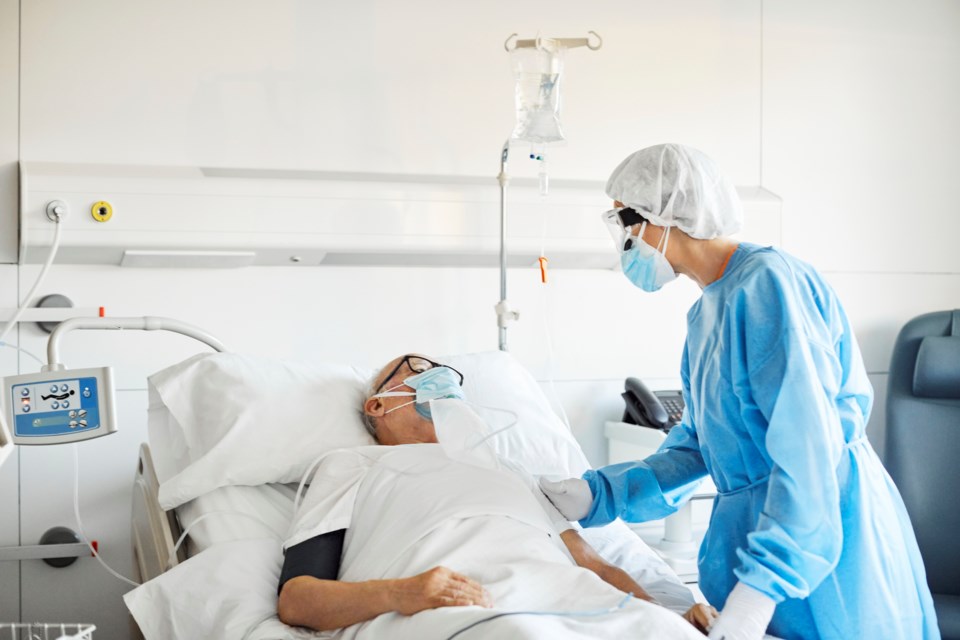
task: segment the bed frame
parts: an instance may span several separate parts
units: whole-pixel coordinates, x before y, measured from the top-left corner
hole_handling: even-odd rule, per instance
[[[145,442],[140,448],[137,469],[134,481],[132,508],[132,527],[131,536],[134,559],[133,563],[138,581],[142,583],[155,578],[174,566],[187,559],[186,545],[181,545],[173,564],[168,566],[172,550],[182,531],[174,511],[164,511],[160,506],[158,497],[159,485],[149,446]]]

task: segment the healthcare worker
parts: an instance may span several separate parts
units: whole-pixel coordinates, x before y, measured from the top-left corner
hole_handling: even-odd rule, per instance
[[[740,228],[742,215],[737,193],[709,158],[694,149],[671,143],[643,149],[626,158],[614,171],[605,188],[617,208],[603,216],[613,230],[625,276],[639,288],[653,293],[682,273],[701,286],[702,295],[687,314],[688,332],[680,370],[686,409],[658,452],[644,460],[589,470],[581,478],[540,484],[565,516],[589,528],[620,518],[633,523],[662,518],[678,510],[708,472],[718,488],[710,524],[699,552],[700,589],[711,603],[724,605],[709,638],[732,640],[760,639],[765,631],[785,639],[928,639],[940,636],[918,546],[901,497],[864,434],[873,395],[853,332],[836,294],[812,267],[780,250],[730,239]]]

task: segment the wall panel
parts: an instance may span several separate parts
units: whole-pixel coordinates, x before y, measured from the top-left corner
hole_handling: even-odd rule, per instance
[[[519,3],[496,0],[470,10],[455,3],[427,0],[398,3],[370,0],[335,5],[289,0],[265,3],[254,0],[195,2],[178,0],[155,7],[111,0],[25,2],[23,26],[23,158],[32,160],[475,175],[496,175],[501,145],[513,128],[513,81],[509,58],[502,45],[510,34],[583,37],[592,28],[604,37],[603,49],[570,51],[563,93],[564,123],[569,143],[549,155],[554,177],[604,179],[623,156],[647,144],[675,140],[701,147],[728,167],[736,184],[758,183],[760,4],[755,0],[718,3],[696,0],[678,5],[651,1],[584,4],[570,0]],[[533,162],[515,162],[516,175],[537,173]]]
[[[17,261],[17,219],[19,140],[19,23],[19,0],[0,0],[0,263],[12,263]]]
[[[0,546],[11,546],[20,544],[19,486],[18,477],[18,454],[15,450],[0,467]],[[20,594],[20,562],[0,562],[0,622],[19,620]],[[17,267],[10,265],[0,265],[0,308],[11,308],[16,304],[17,280]],[[0,346],[0,376],[17,374],[18,353],[13,349]],[[16,330],[4,340],[14,344],[18,343]]]

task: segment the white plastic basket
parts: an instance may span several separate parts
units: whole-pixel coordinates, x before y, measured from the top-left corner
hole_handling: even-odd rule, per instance
[[[55,623],[0,623],[0,640],[92,640],[96,626],[91,624]]]

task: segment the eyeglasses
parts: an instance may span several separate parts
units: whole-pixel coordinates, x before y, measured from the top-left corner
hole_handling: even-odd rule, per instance
[[[642,224],[647,221],[645,217],[632,208],[627,207],[619,209],[614,209],[604,212],[601,217],[613,240],[618,253],[623,253],[631,249],[634,241],[631,231],[633,226]]]
[[[463,386],[464,377],[461,373],[452,367],[435,362],[421,356],[409,355],[405,355],[402,359],[383,380],[374,392],[378,393],[386,384],[400,369],[403,365],[407,365],[410,370],[417,375],[435,367],[445,367],[456,373],[459,378],[459,385]]]

